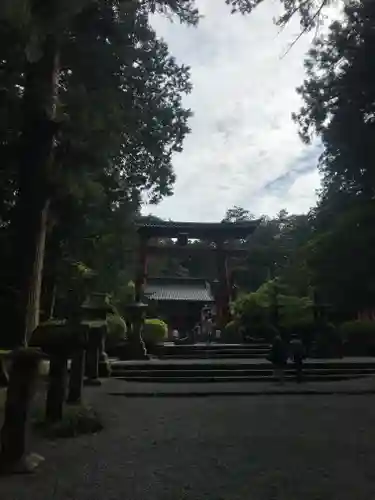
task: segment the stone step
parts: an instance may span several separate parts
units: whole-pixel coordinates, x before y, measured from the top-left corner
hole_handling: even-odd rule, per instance
[[[175,345],[171,344],[162,346],[158,346],[155,352],[161,359],[186,359],[227,358],[232,358],[236,359],[245,358],[265,358],[269,352],[269,345],[261,342],[257,343],[247,344],[219,344],[213,343],[205,344],[201,343],[197,344],[191,344]]]
[[[198,359],[221,358],[246,359],[247,358],[251,359],[258,358],[264,358],[268,355],[268,351],[260,351],[258,352],[245,352],[241,353],[225,352],[216,353],[214,352],[202,352],[179,354],[160,354],[159,357],[166,360],[169,359]]]
[[[172,352],[179,351],[191,351],[204,350],[208,351],[215,350],[219,351],[224,350],[238,351],[256,349],[269,349],[270,345],[266,343],[260,343],[236,344],[224,344],[214,343],[184,344],[178,344],[158,345],[157,348],[158,349],[165,352],[174,351]]]
[[[198,348],[192,349],[158,349],[158,352],[166,354],[174,354],[178,355],[180,354],[189,353],[194,354],[203,352],[206,353],[238,353],[238,354],[250,352],[268,352],[271,348],[260,346],[255,347],[251,347],[239,349],[229,349],[231,348],[221,349],[214,348],[206,349],[202,348],[196,349]]]
[[[112,370],[112,375],[115,376],[131,377],[138,376],[147,376],[156,378],[172,376],[175,377],[184,377],[229,376],[231,377],[266,376],[274,374],[272,368],[268,369],[256,370],[258,371],[244,369],[232,370],[219,369],[205,370],[198,369],[190,370],[181,369],[171,370],[156,369],[152,370],[145,370],[133,368],[129,369],[124,369],[118,368]],[[350,376],[355,375],[370,375],[375,372],[373,369],[367,368],[360,368],[351,370],[343,368],[344,369],[331,369],[327,368],[317,369],[308,369],[308,368],[303,371],[307,376],[312,375],[321,375],[323,376],[338,375]],[[286,374],[293,374],[294,370],[290,368],[285,371]]]
[[[274,375],[262,376],[257,375],[247,376],[212,376],[208,374],[205,376],[198,377],[184,376],[186,377],[170,376],[158,377],[157,380],[152,376],[142,375],[130,377],[119,377],[115,376],[115,378],[131,382],[178,383],[188,383],[227,382],[270,382],[274,381]],[[316,374],[304,377],[304,381],[324,381],[328,382],[355,379],[364,377],[361,375],[321,375]],[[294,380],[294,375],[287,374],[284,380]]]
[[[111,364],[113,371],[124,370],[166,370],[170,371],[179,370],[203,370],[207,371],[216,370],[240,370],[259,371],[272,369],[271,363],[265,359],[244,360],[228,359],[207,359],[167,360],[117,361],[113,361]],[[375,373],[375,358],[368,360],[322,360],[318,361],[309,359],[304,364],[304,370],[312,369],[357,370],[369,369]],[[292,363],[288,363],[287,369],[292,367]]]

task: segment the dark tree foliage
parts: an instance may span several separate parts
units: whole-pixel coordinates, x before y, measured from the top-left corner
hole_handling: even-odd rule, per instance
[[[280,0],[280,2],[284,8],[284,12],[277,21],[278,25],[283,26],[289,22],[294,15],[299,15],[302,29],[306,31],[320,24],[324,16],[326,8],[333,4],[338,4],[343,3],[344,0]],[[232,13],[239,12],[243,14],[249,14],[265,0],[226,0],[226,3],[232,7]]]
[[[375,152],[374,132],[375,128],[375,67],[372,63],[375,44],[375,4],[371,2],[363,2],[353,1],[345,8],[345,21],[332,23],[328,38],[321,38],[315,42],[305,63],[307,78],[303,86],[298,89],[305,103],[302,109],[295,117],[299,124],[302,137],[307,143],[314,134],[318,134],[323,141],[324,151],[320,161],[321,170],[324,175],[324,190],[344,191],[348,194],[364,196],[371,199],[375,192],[375,173],[372,165]]]
[[[314,237],[311,241],[309,259],[315,282],[327,300],[342,310],[365,308],[375,303],[374,239],[375,215],[374,197],[375,193],[375,177],[373,163],[375,155],[375,66],[373,57],[375,44],[375,4],[371,2],[351,1],[346,7],[343,21],[333,23],[327,36],[316,41],[306,60],[307,79],[299,90],[305,104],[295,118],[299,123],[302,138],[308,142],[315,135],[319,136],[324,147],[319,166],[323,176],[323,188],[321,198],[313,213]]]
[[[171,193],[174,177],[171,161],[172,154],[181,150],[184,137],[189,131],[187,123],[190,113],[181,103],[181,95],[190,91],[189,68],[177,65],[164,42],[158,40],[148,21],[149,7],[146,3],[106,1],[97,2],[85,2],[84,9],[75,9],[68,22],[60,24],[57,30],[59,42],[59,78],[57,120],[61,122],[59,134],[55,136],[53,162],[40,166],[37,174],[44,183],[36,184],[35,176],[31,190],[24,181],[21,199],[19,195],[19,181],[29,174],[19,163],[19,139],[24,121],[25,69],[30,63],[26,60],[40,57],[38,41],[30,49],[31,29],[42,38],[44,29],[49,32],[60,13],[34,11],[19,24],[3,21],[0,27],[2,66],[0,92],[1,112],[4,118],[0,126],[0,146],[4,153],[0,175],[2,200],[0,216],[3,258],[8,247],[8,259],[2,259],[2,299],[8,295],[4,310],[20,318],[20,324],[15,327],[20,340],[25,324],[22,311],[34,309],[33,316],[37,316],[38,288],[30,274],[33,257],[30,252],[29,262],[21,270],[19,264],[24,246],[22,240],[33,246],[34,237],[41,238],[26,219],[29,215],[24,209],[26,234],[19,218],[12,220],[12,210],[25,204],[26,193],[33,222],[42,216],[38,207],[49,203],[47,248],[45,279],[57,273],[56,260],[88,262],[98,273],[107,267],[111,270],[98,285],[106,286],[124,265],[129,246],[134,250],[134,243],[124,242],[127,234],[131,240],[130,221],[138,209],[144,192],[152,203]],[[182,22],[194,22],[194,14],[170,2],[169,12],[179,15]],[[27,306],[25,297],[18,301],[32,286],[33,304]],[[50,14],[52,24],[47,27],[38,22]],[[49,187],[41,195],[35,187],[44,184]],[[106,261],[116,262],[116,266],[106,266]],[[12,244],[8,234],[15,234]],[[36,117],[28,116],[29,123]],[[12,313],[10,303],[16,308]]]

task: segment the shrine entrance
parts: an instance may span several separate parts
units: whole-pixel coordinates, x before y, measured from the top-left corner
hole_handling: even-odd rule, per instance
[[[246,256],[247,250],[231,248],[230,242],[237,239],[243,239],[252,234],[258,225],[258,221],[245,221],[247,222],[231,223],[227,222],[215,223],[173,222],[147,223],[139,224],[137,230],[139,237],[139,261],[135,285],[136,301],[144,300],[144,290],[148,275],[148,255],[167,255],[187,258],[200,252],[205,259],[214,259],[216,263],[217,276],[215,290],[216,325],[222,329],[230,319],[229,303],[234,297],[234,287],[228,272],[228,256]],[[176,239],[176,243],[169,245],[158,245],[158,238],[167,238]],[[189,240],[202,240],[210,244],[205,247],[189,244]]]

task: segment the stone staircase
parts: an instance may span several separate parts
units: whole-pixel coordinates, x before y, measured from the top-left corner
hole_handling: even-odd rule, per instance
[[[219,358],[242,359],[263,359],[268,355],[270,348],[269,344],[260,342],[254,342],[250,344],[231,344],[209,343],[184,344],[176,345],[172,343],[168,343],[157,346],[155,353],[160,359],[215,359]]]
[[[273,380],[273,373],[272,366],[267,360],[254,358],[250,359],[192,359],[152,359],[148,361],[113,361],[112,366],[112,377],[137,382],[184,383],[216,382],[264,382]],[[362,359],[358,358],[352,359],[351,358],[334,360],[305,360],[304,379],[308,381],[338,381],[364,377],[375,374],[375,358]],[[294,378],[294,371],[292,365],[288,365],[286,372],[286,380]]]

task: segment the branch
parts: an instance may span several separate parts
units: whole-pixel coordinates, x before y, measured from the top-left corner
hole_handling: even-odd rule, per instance
[[[311,24],[304,27],[304,28],[299,34],[296,38],[289,46],[285,53],[281,56],[282,60],[290,51],[296,44],[301,38],[304,34],[306,34],[313,25],[315,21],[320,15],[323,9],[327,4],[329,0],[322,0],[322,2],[320,6],[311,19],[310,23]]]
[[[311,2],[311,0],[305,0],[300,4],[296,5],[291,12],[288,13],[283,16],[281,16],[277,23],[278,24],[282,26],[284,28],[286,25],[297,12],[304,6]]]

